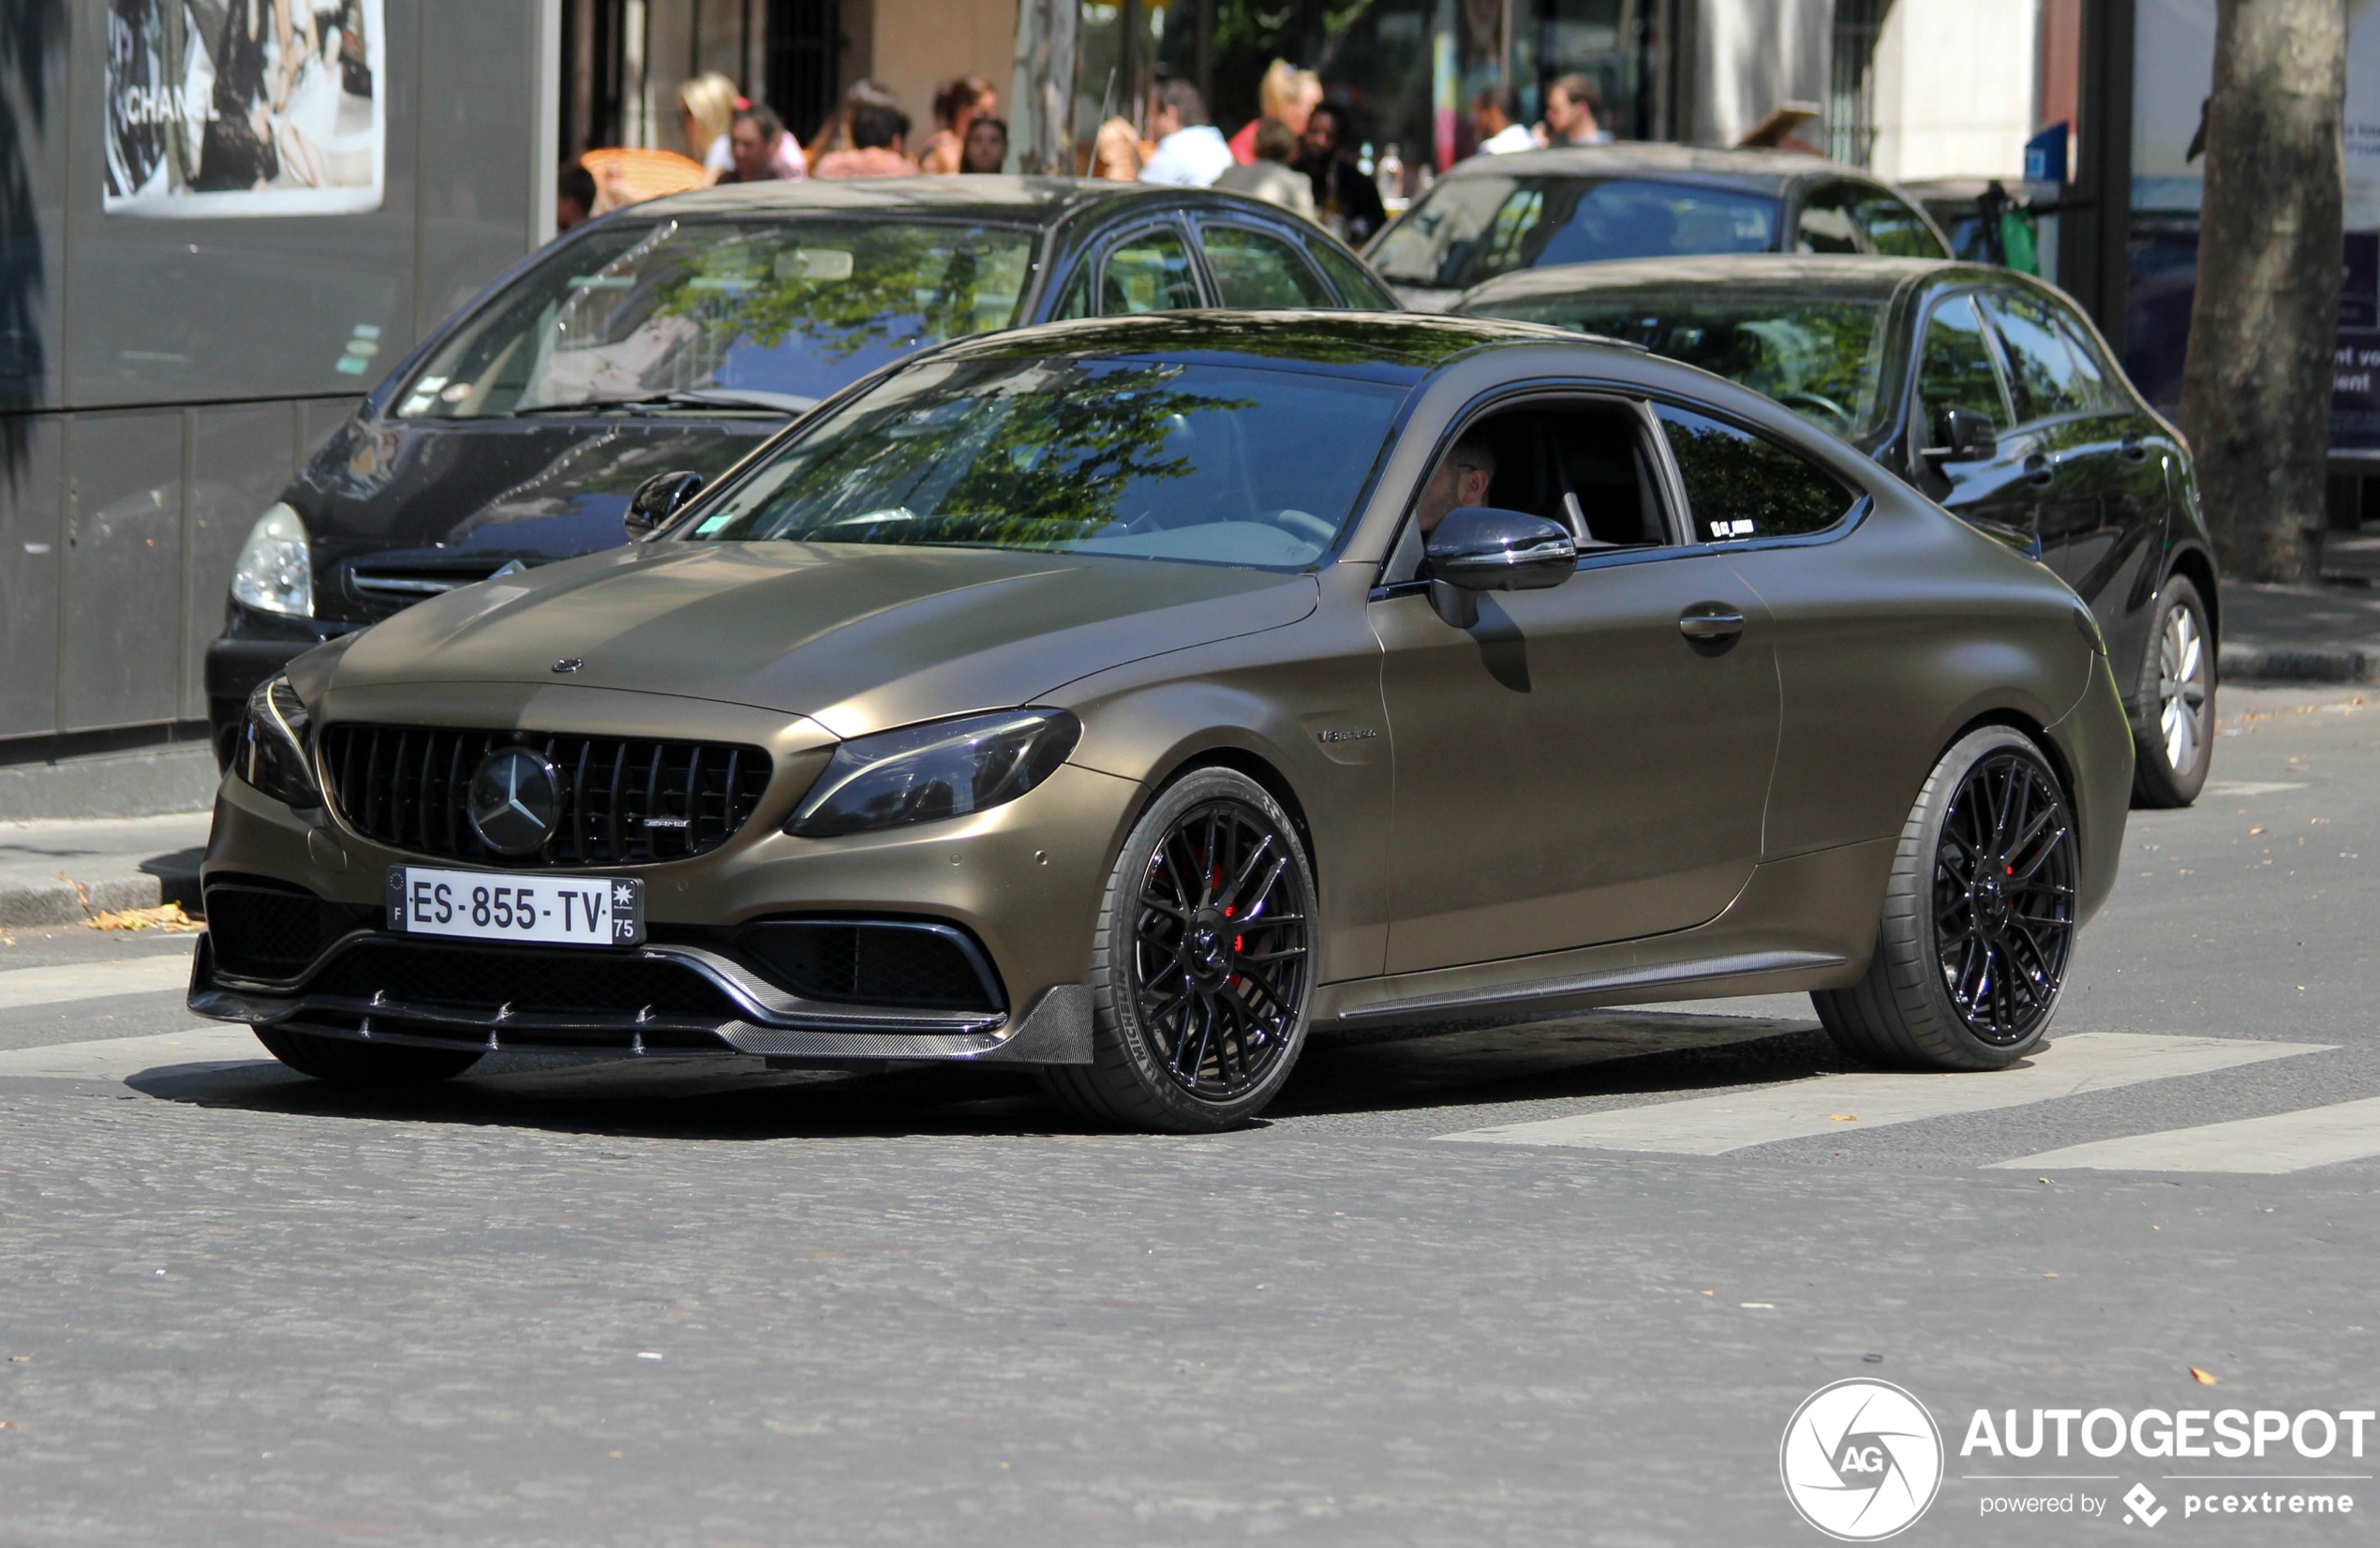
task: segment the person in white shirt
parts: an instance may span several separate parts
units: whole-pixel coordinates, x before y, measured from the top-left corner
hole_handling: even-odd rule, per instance
[[[1478,137],[1480,154],[1495,155],[1533,149],[1537,146],[1527,127],[1514,121],[1512,97],[1508,88],[1492,86],[1480,92],[1474,102],[1474,125]]]
[[[1161,84],[1153,96],[1148,127],[1157,141],[1154,152],[1139,171],[1138,181],[1205,188],[1236,162],[1224,136],[1208,122],[1204,101],[1194,83],[1171,80]]]

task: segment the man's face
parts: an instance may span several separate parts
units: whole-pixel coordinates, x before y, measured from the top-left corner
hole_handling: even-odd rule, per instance
[[[1590,109],[1584,102],[1575,102],[1564,92],[1556,88],[1548,92],[1545,115],[1547,127],[1558,137],[1568,140],[1593,133],[1597,127]]]
[[[1160,101],[1153,106],[1148,121],[1150,133],[1154,139],[1162,140],[1181,131],[1183,125],[1178,112],[1169,104]]]
[[[1335,153],[1338,138],[1335,115],[1316,113],[1311,115],[1302,139],[1302,145],[1308,155],[1316,158],[1326,158]]]
[[[1423,491],[1417,509],[1417,520],[1425,538],[1430,535],[1447,514],[1459,507],[1479,505],[1484,501],[1493,476],[1487,470],[1450,457],[1441,464]]]
[[[1509,127],[1510,121],[1498,106],[1491,102],[1481,102],[1475,107],[1475,126],[1481,141],[1492,138]]]
[[[769,173],[770,146],[766,143],[757,125],[748,122],[737,122],[731,131],[731,149],[739,178],[749,181],[764,180]]]

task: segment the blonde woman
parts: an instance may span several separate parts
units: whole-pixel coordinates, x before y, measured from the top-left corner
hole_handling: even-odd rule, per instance
[[[1302,136],[1312,110],[1323,100],[1325,91],[1314,71],[1298,69],[1281,58],[1273,60],[1259,82],[1259,116],[1242,127],[1230,139],[1229,145],[1237,164],[1251,167],[1257,160],[1255,139],[1258,124],[1267,120],[1282,123],[1294,138]]]
[[[1095,179],[1133,182],[1138,179],[1144,162],[1143,146],[1138,133],[1127,120],[1118,116],[1100,126],[1094,139],[1090,176]]]
[[[708,71],[680,84],[677,94],[680,127],[688,156],[703,164],[714,182],[734,168],[728,139],[738,102],[735,82],[723,74]]]

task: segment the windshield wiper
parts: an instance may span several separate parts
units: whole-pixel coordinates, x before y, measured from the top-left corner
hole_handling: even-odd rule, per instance
[[[669,409],[743,409],[797,414],[817,406],[818,398],[751,389],[707,389],[700,390],[677,390],[632,396],[605,397],[533,405],[511,410],[514,416],[650,410]]]

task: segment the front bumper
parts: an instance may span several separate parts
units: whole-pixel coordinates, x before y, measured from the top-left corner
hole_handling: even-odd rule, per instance
[[[450,687],[405,691],[401,705],[350,692],[350,712],[371,723],[446,723],[498,730],[597,725],[622,735],[675,737],[761,747],[771,753],[773,775],[742,828],[719,847],[688,858],[613,867],[519,868],[504,880],[632,873],[644,878],[648,945],[633,949],[507,945],[508,960],[486,964],[497,990],[424,991],[448,967],[386,953],[431,947],[384,930],[385,873],[391,864],[456,864],[377,844],[323,809],[299,813],[232,777],[221,785],[201,887],[263,888],[321,902],[330,921],[260,974],[229,934],[211,940],[193,975],[190,1006],[201,1015],[349,1037],[431,1042],[440,1047],[702,1050],[824,1064],[927,1059],[1066,1064],[1089,1059],[1088,969],[1099,897],[1115,844],[1140,797],[1138,783],[1068,764],[1020,798],[967,817],[830,840],[794,839],[781,826],[826,761],[833,738],[800,718],[718,703],[556,685]],[[759,973],[737,933],[759,924],[887,921],[945,927],[981,952],[999,992],[973,1009],[870,1002],[865,985],[827,1001],[789,990],[786,975]],[[642,962],[677,987],[657,996],[625,981],[617,994],[587,988],[618,961]],[[368,979],[350,962],[343,990],[329,987],[339,960],[366,949],[383,954]],[[558,981],[552,994],[523,988]]]
[[[296,983],[271,985],[225,973],[203,935],[195,957],[188,1004],[193,1012],[214,1019],[370,1043],[477,1051],[607,1051],[634,1057],[697,1053],[758,1056],[784,1064],[838,1065],[921,1061],[1065,1065],[1091,1063],[1089,990],[1080,984],[1049,986],[1024,1013],[922,1010],[808,1000],[782,990],[729,956],[699,946],[662,943],[606,957],[681,980],[669,1009],[623,1004],[608,1008],[543,1005],[532,990],[496,1004],[466,1005],[410,995],[402,970],[387,975],[387,988],[366,989],[338,970],[369,952],[455,952],[454,947],[421,947],[385,932],[359,930],[326,950]],[[583,948],[513,947],[480,953],[494,976],[538,956],[566,971],[583,958]]]

